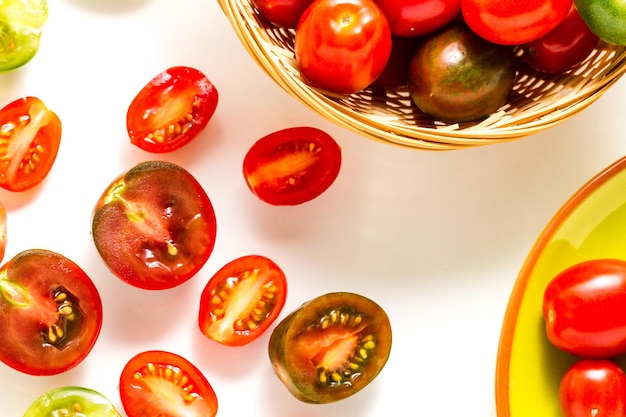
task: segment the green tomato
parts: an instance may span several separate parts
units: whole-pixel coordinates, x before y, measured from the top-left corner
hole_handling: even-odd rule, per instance
[[[604,41],[613,44],[622,46],[626,45],[626,2],[623,0],[574,0],[575,5],[580,15],[591,31]]]
[[[105,396],[98,392],[87,388],[72,386],[67,386],[54,389],[47,392],[34,401],[22,417],[55,417],[59,416],[68,417],[121,417],[109,400]]]
[[[32,59],[39,50],[41,31],[47,20],[48,14],[48,8],[46,0],[0,0],[0,72],[8,72],[24,65]]]

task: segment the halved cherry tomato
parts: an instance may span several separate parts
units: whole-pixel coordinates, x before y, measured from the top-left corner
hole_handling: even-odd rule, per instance
[[[42,29],[48,19],[48,6],[46,0],[3,0],[0,9],[0,72],[6,72],[20,67],[26,64],[35,56],[39,49]]]
[[[24,191],[37,185],[47,176],[56,158],[60,143],[62,130],[60,120],[56,114],[47,108],[39,98],[33,97],[25,97],[12,102],[0,110],[0,186],[11,191]]]
[[[102,324],[102,303],[97,289],[87,274],[76,264],[62,255],[46,250],[32,249],[20,253],[4,264],[0,272],[0,355],[0,360],[16,370],[33,375],[48,375],[59,374],[76,366],[88,355],[97,340]]]
[[[216,218],[212,204],[199,182],[185,169],[172,163],[160,161],[147,161],[137,165],[111,183],[96,204],[92,225],[92,233],[95,245],[104,262],[119,279],[139,288],[154,290],[173,288],[185,282],[198,272],[208,259],[214,247],[216,232]]]
[[[316,198],[332,185],[339,173],[341,165],[341,149],[332,137],[323,131],[310,127],[295,127],[274,132],[260,139],[248,150],[243,162],[243,174],[249,189],[264,202],[275,205],[297,205]]]
[[[0,202],[0,263],[4,258],[7,242],[7,214],[4,205]]]
[[[121,417],[109,399],[99,392],[88,388],[73,386],[66,386],[55,388],[43,394],[34,401],[22,417]]]
[[[357,92],[368,86],[378,77],[385,67],[391,51],[391,35],[388,22],[383,13],[373,0],[315,0],[303,13],[296,29],[295,38],[295,55],[301,72],[308,82],[314,86],[331,92],[349,94]]]
[[[279,323],[272,334],[269,343],[269,357],[277,376],[295,398],[307,403],[329,403],[349,397],[367,386],[379,373],[386,363],[390,353],[392,334],[388,316],[380,306],[368,298],[354,293],[339,292],[322,295],[305,303]]]
[[[280,27],[290,29],[295,29],[302,14],[307,7],[311,4],[313,0],[252,0],[252,4],[257,8],[261,16],[273,24]]]
[[[459,15],[461,11],[461,0],[375,0],[387,18],[390,26],[391,34],[395,36],[409,37],[425,35],[433,32],[443,27],[449,23]]]
[[[212,387],[200,370],[186,359],[174,353],[163,351],[147,351],[138,354],[129,360],[123,369],[120,378],[119,388],[122,405],[128,417],[165,416],[206,417],[214,417],[217,412],[218,404],[216,395]]]
[[[225,345],[234,346],[242,346],[258,338],[271,324],[277,317],[284,306],[287,290],[287,284],[284,272],[271,260],[265,257],[256,255],[250,255],[235,259],[223,267],[209,280],[202,293],[200,301],[199,324],[202,333],[209,338]]]
[[[153,78],[137,95],[128,107],[126,122],[131,143],[148,152],[159,153],[169,152],[177,149],[188,143],[196,137],[203,131],[216,110],[218,102],[218,93],[216,88],[202,72],[190,67],[179,66],[167,69]]]

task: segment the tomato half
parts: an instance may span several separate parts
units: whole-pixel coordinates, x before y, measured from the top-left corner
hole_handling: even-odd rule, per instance
[[[358,92],[371,84],[383,71],[391,51],[391,35],[388,21],[380,9],[373,0],[315,0],[303,13],[296,29],[295,38],[295,56],[301,72],[304,77],[311,85],[331,92],[347,94]]]
[[[311,4],[313,0],[252,0],[252,4],[257,8],[261,16],[273,24],[280,27],[290,29],[295,29],[302,14],[307,7]]]
[[[32,403],[22,417],[87,417],[121,417],[108,398],[99,392],[88,388],[73,386],[65,386],[50,390],[39,397]]]
[[[243,163],[243,172],[246,183],[251,191],[264,202],[274,205],[298,205],[316,198],[329,188],[338,176],[341,166],[341,149],[335,140],[325,132],[311,127],[295,127],[277,131],[265,136],[254,143],[245,156]]]
[[[559,386],[559,402],[564,417],[616,416],[626,416],[626,376],[621,368],[615,363],[609,360],[591,360],[587,359],[576,362],[568,369],[563,377]]]
[[[480,36],[489,41],[497,44],[516,45],[527,43],[535,40],[545,35],[555,28],[567,16],[573,0],[520,0],[516,1],[506,0],[462,0],[462,15],[469,27]]]
[[[306,403],[329,403],[349,397],[367,386],[379,373],[386,363],[390,353],[392,336],[390,322],[384,310],[372,300],[354,293],[339,292],[322,295],[305,303],[279,323],[271,335],[269,346],[269,357],[276,374],[294,397]]]
[[[609,43],[623,46],[626,45],[626,3],[621,0],[574,0],[577,8],[582,18],[592,31],[601,39]]]
[[[199,324],[202,333],[209,338],[225,345],[234,346],[242,346],[258,338],[271,324],[278,316],[285,303],[287,291],[287,284],[285,275],[278,265],[266,257],[255,255],[250,255],[235,259],[220,269],[209,281],[202,292],[200,301]]]
[[[7,214],[4,205],[0,202],[0,263],[4,258],[7,242]]]
[[[119,386],[120,396],[123,407],[129,417],[162,416],[213,417],[217,414],[218,403],[216,395],[212,387],[200,370],[186,359],[174,353],[163,351],[145,351],[131,358],[122,370]]]
[[[46,0],[3,0],[0,9],[0,72],[6,72],[20,67],[31,61],[38,51],[40,44],[41,31],[48,19],[48,6]]]
[[[127,128],[131,143],[148,152],[159,153],[169,152],[178,149],[191,141],[203,131],[215,112],[218,102],[218,93],[216,88],[203,73],[193,68],[182,66],[170,68],[157,75],[138,93],[129,106],[126,118]]]
[[[402,36],[406,37],[419,36],[431,33],[445,26],[457,17],[461,11],[461,0],[375,0],[387,18],[390,26],[391,34],[395,36]]]
[[[548,284],[544,292],[543,307],[543,315],[549,340],[558,348],[581,358],[610,358],[626,352],[626,317],[623,313],[626,302],[626,262],[618,259],[592,259],[572,266],[556,275]]]
[[[50,171],[58,153],[62,130],[60,120],[56,114],[45,106],[39,98],[33,97],[25,97],[12,102],[0,110],[0,186],[11,191],[23,191],[31,188],[43,181]]]
[[[62,255],[46,250],[34,249],[21,252],[4,264],[0,272],[0,352],[0,360],[16,370],[33,375],[50,375],[62,373],[79,364],[92,349],[100,332],[103,314],[101,299],[97,289],[87,274],[76,264]]]
[[[92,224],[92,234],[96,248],[108,268],[120,279],[138,288],[157,290],[172,288],[185,282],[197,273],[206,262],[213,250],[216,234],[216,218],[211,201],[198,181],[185,169],[172,163],[160,161],[147,161],[137,165],[111,183],[96,204]]]

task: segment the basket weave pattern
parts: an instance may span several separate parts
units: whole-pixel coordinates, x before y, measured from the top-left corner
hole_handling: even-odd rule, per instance
[[[407,147],[429,150],[449,150],[489,144],[516,139],[536,133],[563,122],[591,104],[622,76],[626,69],[626,48],[601,42],[583,64],[575,69],[562,74],[552,75],[536,71],[525,65],[520,66],[515,85],[506,105],[487,118],[477,122],[458,124],[443,124],[422,113],[413,103],[406,87],[388,91],[375,91],[367,89],[355,94],[341,95],[323,92],[309,86],[301,77],[294,55],[294,31],[276,27],[264,21],[248,0],[217,0],[243,45],[261,68],[282,88],[310,108],[333,122],[372,139]]]

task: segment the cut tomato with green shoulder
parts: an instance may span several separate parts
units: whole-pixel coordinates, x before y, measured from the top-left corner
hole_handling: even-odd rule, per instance
[[[222,344],[232,346],[242,346],[258,338],[271,324],[277,317],[282,309],[286,300],[287,284],[285,275],[278,265],[268,258],[257,255],[249,255],[235,259],[216,272],[206,285],[201,295],[199,317],[199,327],[205,336]]]
[[[7,72],[18,68],[31,61],[38,51],[40,46],[41,32],[48,18],[48,6],[46,0],[3,0],[0,5],[0,72]]]
[[[39,397],[34,401],[26,411],[23,417],[113,417],[121,417],[109,399],[99,392],[88,388],[76,386],[65,386],[50,390]]]
[[[75,367],[89,354],[97,339],[101,329],[103,309],[99,292],[90,278],[78,265],[62,255],[47,250],[31,249],[20,253],[4,264],[0,272],[0,352],[0,360],[9,366],[24,373],[34,375],[52,375],[61,373]]]
[[[112,273],[123,281],[139,288],[157,290],[172,288],[185,282],[197,273],[207,261],[214,247],[216,234],[216,217],[211,201],[199,182],[185,169],[172,163],[161,161],[147,161],[138,164],[110,184],[96,204],[92,225],[92,234],[95,245],[101,257]]]
[[[121,402],[128,417],[163,416],[213,417],[217,414],[218,404],[216,395],[209,382],[199,369],[186,359],[179,355],[165,351],[146,351],[136,355],[126,364],[121,373],[119,386]]]
[[[159,153],[169,152],[177,149],[188,143],[200,134],[205,128],[215,111],[218,103],[218,93],[216,88],[203,73],[191,67],[179,66],[167,69],[153,78],[137,95],[131,103],[128,109],[126,118],[127,128],[131,143],[148,152]]]
[[[12,102],[0,110],[0,186],[11,191],[23,191],[31,188],[41,183],[48,174],[52,167],[56,158],[60,144],[62,129],[60,119],[54,112],[47,108],[39,98],[33,97],[25,97]]]
[[[349,397],[366,387],[379,373],[387,362],[391,349],[392,333],[388,316],[380,306],[368,298],[354,293],[338,292],[323,295],[305,303],[279,323],[271,335],[269,346],[269,357],[276,374],[294,397],[306,403],[329,403]]]

